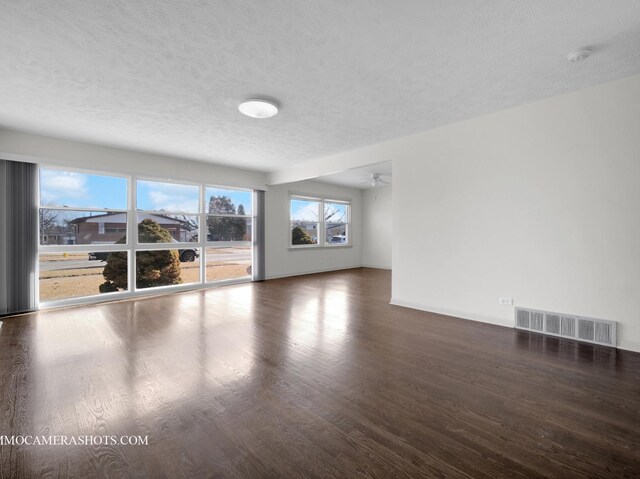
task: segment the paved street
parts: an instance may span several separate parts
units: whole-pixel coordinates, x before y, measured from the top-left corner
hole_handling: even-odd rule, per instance
[[[96,268],[103,268],[105,263],[98,261],[91,261],[87,260],[76,260],[54,261],[50,261],[40,262],[40,271],[44,272],[47,271],[62,270],[73,269]]]
[[[251,249],[244,249],[226,248],[218,250],[219,252],[214,253],[209,255],[208,262],[217,261],[233,262],[250,264],[252,259],[252,254]]]
[[[245,264],[251,264],[252,256],[251,248],[221,248],[216,250],[217,252],[209,255],[208,262],[227,262]],[[40,263],[40,271],[67,270],[72,269],[103,268],[105,264],[103,261],[88,261],[88,255],[86,260],[78,259],[59,261],[46,261]]]

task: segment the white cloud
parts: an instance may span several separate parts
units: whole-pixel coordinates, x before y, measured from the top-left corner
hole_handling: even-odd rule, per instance
[[[57,170],[41,169],[40,182],[41,202],[43,205],[52,204],[59,204],[67,202],[71,200],[86,199],[88,195],[87,182],[87,176],[79,173],[60,171]]]
[[[180,188],[183,185],[168,185],[171,186],[177,186],[178,188],[165,188],[161,187],[157,188],[155,184],[150,188],[149,195],[149,199],[154,210],[161,210],[179,212],[198,212],[199,202],[198,194],[194,195],[192,191]]]
[[[291,216],[291,220],[296,221],[318,221],[318,203],[302,203],[297,209],[293,210]]]

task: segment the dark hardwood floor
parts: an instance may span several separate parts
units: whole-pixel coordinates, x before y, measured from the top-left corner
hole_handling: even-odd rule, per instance
[[[137,300],[44,312],[3,320],[0,329],[0,436],[148,436],[149,445],[120,445],[0,446],[0,478],[35,477],[285,477],[471,477],[475,478],[590,477],[640,477],[640,354],[576,343],[479,323],[390,306],[390,272],[380,270],[358,269]]]

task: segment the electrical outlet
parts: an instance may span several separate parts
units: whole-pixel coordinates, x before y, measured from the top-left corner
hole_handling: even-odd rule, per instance
[[[507,297],[499,297],[499,304],[502,305],[513,305],[513,298]]]

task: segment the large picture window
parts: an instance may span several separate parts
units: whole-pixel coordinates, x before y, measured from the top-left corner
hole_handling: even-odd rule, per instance
[[[248,190],[164,181],[131,177],[78,172],[42,167],[40,171],[40,226],[39,279],[40,302],[46,304],[94,301],[95,297],[107,294],[121,295],[158,288],[176,288],[214,282],[252,279],[252,256],[253,192]]]
[[[302,195],[290,195],[290,246],[296,248],[326,246],[330,247],[351,245],[350,228],[350,211],[351,205],[349,201],[301,196]]]

